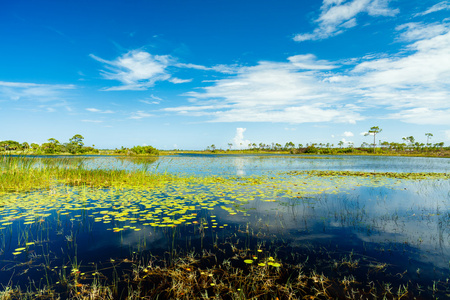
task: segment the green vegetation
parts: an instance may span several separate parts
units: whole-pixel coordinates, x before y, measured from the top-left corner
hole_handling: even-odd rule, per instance
[[[427,286],[416,286],[414,279],[402,280],[407,272],[365,253],[361,254],[336,248],[326,250],[324,245],[314,246],[307,240],[299,240],[296,249],[286,242],[284,215],[295,215],[295,206],[304,209],[308,220],[315,217],[315,212],[328,208],[329,220],[325,220],[327,214],[321,215],[325,232],[325,222],[339,223],[356,228],[358,232],[375,230],[393,222],[400,222],[401,212],[382,212],[381,219],[376,214],[372,221],[369,216],[370,207],[351,199],[346,207],[342,195],[358,187],[369,188],[381,187],[403,191],[399,183],[405,180],[419,182],[450,179],[448,174],[430,173],[393,173],[326,171],[287,172],[266,176],[232,177],[208,176],[178,176],[153,172],[149,168],[158,158],[120,156],[124,163],[139,163],[139,169],[119,170],[110,167],[89,169],[88,159],[83,157],[45,158],[6,155],[0,157],[0,200],[1,208],[0,231],[0,253],[7,257],[5,270],[14,272],[23,278],[31,276],[26,289],[13,284],[5,286],[0,293],[0,299],[254,299],[403,299],[433,295],[442,296],[449,292],[448,282],[437,280]],[[120,240],[120,245],[130,237],[137,243],[124,257],[104,257],[104,261],[84,261],[77,256],[77,250],[84,234],[92,244],[98,232]],[[436,211],[412,204],[407,217],[429,222],[436,216],[444,226],[448,226],[448,214],[433,206]],[[153,238],[167,243],[167,249],[158,257],[146,243]],[[35,283],[30,274],[44,274],[41,282]],[[259,208],[261,214],[250,220],[251,210]],[[384,198],[373,193],[379,206],[384,202]],[[58,249],[52,249],[52,239],[59,239]],[[327,203],[327,195],[341,195]],[[267,219],[275,222],[261,220],[269,211],[273,212]],[[408,250],[406,240],[398,243],[405,246],[404,251]],[[423,214],[414,216],[419,210]]]
[[[426,133],[427,143],[423,143],[417,142],[413,136],[406,137],[402,138],[403,143],[380,141],[377,146],[376,139],[377,134],[381,133],[382,129],[377,126],[372,126],[364,136],[369,136],[373,135],[373,144],[371,145],[365,142],[362,143],[360,147],[355,147],[354,143],[350,143],[344,148],[345,144],[342,140],[336,145],[329,143],[308,143],[304,145],[300,143],[297,146],[291,141],[284,144],[284,146],[279,143],[273,142],[269,144],[261,143],[252,143],[248,144],[246,149],[233,149],[233,143],[228,143],[228,150],[219,149],[214,145],[208,146],[205,151],[207,153],[278,153],[301,154],[314,154],[337,155],[343,154],[360,155],[391,155],[414,156],[427,156],[450,157],[450,147],[444,147],[444,142],[440,142],[432,144],[428,141],[433,137],[433,133]]]
[[[116,149],[112,151],[99,150],[94,148],[94,145],[90,146],[85,146],[83,142],[84,138],[81,134],[77,134],[70,138],[68,143],[60,143],[56,138],[51,138],[45,143],[41,145],[34,143],[29,144],[28,142],[20,143],[12,140],[0,141],[0,154],[42,155],[67,154],[79,155],[92,154],[137,155],[146,155],[155,156],[159,155],[159,151],[151,146],[135,146],[131,148],[126,148]]]

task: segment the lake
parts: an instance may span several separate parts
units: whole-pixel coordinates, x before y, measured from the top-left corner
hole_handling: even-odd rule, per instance
[[[184,270],[196,268],[199,274],[215,267],[226,265],[250,273],[283,276],[283,270],[295,270],[297,279],[305,276],[305,290],[328,282],[330,288],[316,298],[385,296],[389,298],[437,297],[444,298],[450,294],[448,282],[450,275],[450,180],[446,176],[398,177],[385,173],[449,173],[450,158],[351,156],[235,155],[195,155],[183,154],[154,159],[119,157],[72,157],[87,169],[118,169],[176,175],[183,179],[164,182],[156,186],[101,188],[62,185],[57,183],[50,189],[0,195],[1,208],[0,235],[0,282],[3,286],[18,287],[22,289],[48,289],[64,298],[71,297],[67,290],[68,285],[86,287],[96,280],[105,286],[114,286],[116,297],[123,298],[130,288],[131,276],[139,276],[143,283],[151,267],[168,268],[181,257],[198,257],[197,263],[187,264]],[[210,277],[205,292],[219,293],[219,281],[214,281],[215,275]],[[227,292],[232,295],[245,287]],[[201,257],[214,257],[215,263]]]

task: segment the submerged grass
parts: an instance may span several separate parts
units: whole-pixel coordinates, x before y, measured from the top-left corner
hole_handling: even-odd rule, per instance
[[[366,262],[351,268],[344,259],[340,260],[338,266],[331,265],[332,262],[318,259],[312,263],[289,263],[275,259],[268,253],[236,248],[233,243],[224,243],[209,251],[204,251],[200,254],[190,253],[180,254],[169,266],[163,259],[154,257],[147,259],[136,257],[115,262],[116,265],[126,265],[117,281],[107,281],[103,273],[108,270],[84,271],[83,275],[73,274],[65,280],[38,289],[34,285],[25,290],[18,287],[8,286],[0,293],[0,299],[168,299],[436,299],[440,296],[448,296],[449,283],[444,281],[435,281],[432,286],[415,287],[413,283],[399,280],[400,273],[394,274],[389,266],[385,266],[381,269]],[[361,274],[365,274],[365,280],[361,281]]]

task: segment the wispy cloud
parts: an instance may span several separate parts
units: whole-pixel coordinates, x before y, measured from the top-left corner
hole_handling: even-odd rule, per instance
[[[105,89],[106,90],[144,90],[154,85],[158,81],[163,81],[167,80],[171,77],[166,70],[172,59],[169,55],[152,55],[149,53],[143,51],[133,50],[112,61],[105,60],[92,54],[90,56],[97,61],[102,62],[107,70],[102,70],[102,74],[105,79],[116,80],[122,83],[122,85]]]
[[[209,71],[214,71],[227,74],[233,73],[236,67],[232,66],[217,65],[212,67],[208,67],[189,63],[180,63],[173,57],[169,55],[153,55],[147,52],[140,50],[132,50],[111,61],[103,59],[91,53],[90,57],[104,64],[105,69],[100,72],[105,79],[113,80],[121,82],[120,86],[105,88],[106,91],[131,90],[146,90],[160,81],[168,81],[175,84],[187,83],[192,81],[192,78],[185,79],[176,77],[171,74],[179,69],[193,69]]]
[[[434,5],[425,11],[417,14],[414,16],[422,16],[435,12],[443,10],[450,10],[450,2],[448,1],[443,1]]]
[[[294,123],[317,122],[354,123],[370,116],[377,110],[383,113],[382,117],[417,124],[449,124],[450,96],[450,31],[448,26],[444,22],[428,24],[406,24],[397,28],[399,37],[408,44],[396,54],[388,56],[369,56],[346,61],[345,66],[340,62],[331,62],[317,59],[314,55],[301,55],[288,57],[286,62],[260,62],[255,66],[240,67],[235,74],[211,82],[209,86],[184,94],[190,99],[190,104],[162,109],[165,111],[187,116],[207,117],[210,122],[273,122]]]
[[[357,25],[357,16],[362,13],[365,13],[371,16],[395,16],[400,11],[397,9],[388,8],[389,0],[355,0],[351,1],[339,0],[323,0],[320,16],[315,21],[319,26],[311,33],[304,33],[295,35],[293,40],[300,42],[310,40],[319,40],[328,38],[340,34],[346,30]]]
[[[101,123],[104,121],[98,120],[94,120],[85,119],[81,120],[82,122],[93,123]]]
[[[46,101],[53,101],[62,97],[62,91],[67,90],[74,89],[76,85],[58,85],[30,83],[18,82],[10,82],[0,81],[0,96],[5,99],[14,100],[29,100],[45,102]]]
[[[111,114],[115,112],[114,111],[108,110],[102,110],[94,108],[86,108],[87,111],[97,113],[107,114]]]
[[[432,38],[439,35],[443,34],[449,31],[450,25],[449,23],[437,23],[426,24],[418,22],[410,22],[412,23],[407,23],[396,27],[396,30],[402,32],[398,39],[399,40],[408,42]]]
[[[153,114],[147,113],[143,111],[136,111],[138,112],[133,112],[130,118],[131,119],[139,119],[146,118],[154,116]]]

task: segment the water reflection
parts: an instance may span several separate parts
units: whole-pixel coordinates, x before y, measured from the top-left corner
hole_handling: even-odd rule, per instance
[[[106,168],[178,173],[240,176],[231,180],[229,185],[207,184],[202,181],[167,184],[157,189],[121,189],[101,190],[63,187],[52,190],[2,196],[2,214],[0,242],[1,270],[16,270],[12,282],[26,285],[31,268],[39,279],[45,270],[52,270],[53,282],[59,281],[57,270],[62,267],[70,268],[75,256],[87,270],[98,264],[132,257],[136,255],[171,255],[184,251],[212,251],[225,243],[244,249],[263,248],[279,259],[293,263],[308,263],[319,272],[334,272],[343,258],[357,257],[363,266],[387,264],[394,275],[392,280],[422,284],[422,280],[444,280],[449,277],[450,245],[450,181],[441,179],[403,180],[385,178],[293,176],[277,175],[279,171],[320,169],[378,171],[424,171],[447,172],[449,159],[355,157],[301,158],[293,156],[187,156],[154,158],[108,157],[76,157],[67,162],[66,167]],[[66,158],[42,158],[40,164],[47,166],[64,164]],[[255,174],[273,174],[254,184],[244,184]],[[0,272],[0,283],[7,284],[11,278],[10,273]],[[175,224],[179,217],[186,215],[192,217]],[[26,250],[17,251],[28,242],[32,242]],[[365,273],[357,280],[366,280]]]
[[[236,169],[236,175],[241,176],[247,175],[246,174],[245,168],[246,164],[245,159],[240,157],[237,157],[233,158],[233,163]]]
[[[160,163],[165,171],[176,173],[201,174],[223,174],[234,175],[238,172],[243,172],[247,175],[260,175],[269,173],[291,171],[316,170],[356,171],[379,172],[436,172],[445,173],[450,170],[450,158],[442,158],[412,157],[342,156],[308,156],[276,155],[176,155],[178,156],[164,157],[160,157]],[[238,170],[235,164],[239,163]]]

